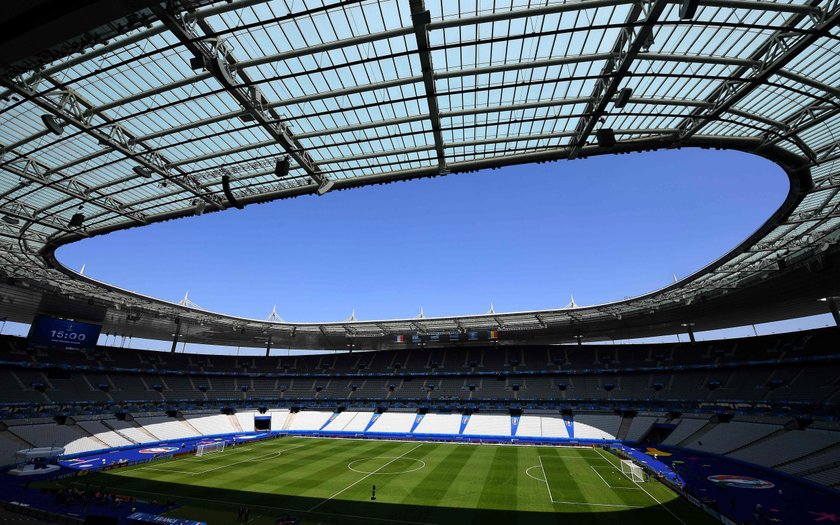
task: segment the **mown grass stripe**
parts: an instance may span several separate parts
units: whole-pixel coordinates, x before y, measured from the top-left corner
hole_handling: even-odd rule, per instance
[[[421,522],[443,525],[467,525],[473,523],[518,523],[530,525],[552,525],[577,522],[637,525],[682,525],[640,490],[613,490],[598,477],[593,467],[608,481],[619,487],[616,461],[591,449],[426,443],[417,448],[418,442],[300,438],[285,438],[247,445],[239,451],[219,454],[210,462],[189,461],[184,458],[149,464],[174,469],[228,465],[205,474],[160,472],[134,467],[87,475],[60,483],[83,483],[114,492],[186,503],[175,514],[185,518],[198,517],[213,525],[230,523],[234,509],[240,505],[253,506],[252,515],[263,514],[250,525],[272,525],[274,517],[286,512],[299,515],[305,523],[328,523],[332,524]],[[711,523],[710,519],[658,483],[648,483],[644,488],[690,525]],[[538,464],[542,459],[555,500],[568,503],[551,504],[538,466],[529,478],[524,471]],[[381,458],[365,463],[363,469],[388,471],[367,476],[348,469],[347,464],[359,458]],[[389,471],[409,468],[412,464],[406,457],[425,462],[426,467],[408,474]],[[348,486],[343,492],[310,513],[305,512]],[[377,502],[370,502],[370,485],[377,484]],[[299,444],[305,445],[277,456],[273,454]]]

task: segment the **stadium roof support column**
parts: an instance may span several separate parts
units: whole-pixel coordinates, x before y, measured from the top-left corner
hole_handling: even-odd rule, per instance
[[[641,1],[634,4],[613,48],[613,57],[606,62],[601,77],[597,82],[584,115],[578,122],[575,136],[570,143],[571,149],[568,159],[575,159],[585,145],[591,133],[614,96],[636,57],[643,48],[648,49],[652,41],[654,26],[669,2],[665,0],[658,0],[654,3]],[[637,27],[637,21],[641,15],[645,15],[643,23]]]
[[[831,297],[827,300],[829,307],[830,311],[834,319],[836,326],[840,328],[840,310],[838,310],[838,297]]]
[[[440,173],[447,173],[446,162],[439,107],[437,97],[432,59],[430,49],[430,43],[428,27],[431,21],[431,16],[429,11],[425,9],[425,0],[410,0],[410,11],[418,48],[423,80],[432,130]]]
[[[691,344],[695,344],[696,342],[695,335],[693,330],[694,324],[693,322],[689,322],[685,323],[682,323],[681,326],[685,328],[690,340]]]
[[[175,331],[173,335],[173,338],[170,353],[174,354],[176,352],[176,348],[179,340],[181,329],[181,321],[178,317],[175,321]]]
[[[193,18],[189,13],[181,13],[173,14],[158,6],[151,7],[155,14],[170,31],[195,57],[203,62],[212,75],[223,87],[242,107],[247,115],[254,119],[306,173],[319,187],[318,194],[323,194],[331,188],[333,182],[327,178],[290,130],[288,125],[270,105],[260,90],[252,82],[233,56],[231,48],[222,38],[214,36],[214,31],[206,21]],[[207,36],[200,36],[194,29],[197,24]],[[237,77],[242,81],[242,85],[237,81]]]

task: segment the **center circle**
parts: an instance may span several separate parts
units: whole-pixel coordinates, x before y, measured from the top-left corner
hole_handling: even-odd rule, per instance
[[[421,460],[403,457],[373,457],[359,459],[348,463],[347,468],[352,471],[362,474],[391,474],[389,475],[414,472],[423,468],[427,465]]]

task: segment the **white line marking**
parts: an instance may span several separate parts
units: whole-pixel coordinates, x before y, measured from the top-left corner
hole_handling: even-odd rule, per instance
[[[253,448],[247,447],[243,447],[231,451],[226,454],[219,454],[218,456],[211,454],[206,455],[202,456],[195,456],[187,458],[182,461],[201,462],[208,462],[216,458],[225,457],[241,452],[248,452],[254,449]]]
[[[185,471],[181,470],[169,469],[153,467],[140,467],[136,470],[151,470],[163,472],[167,473],[184,474],[194,475],[195,473],[191,471]]]
[[[355,482],[336,493],[309,509],[309,513],[314,510],[339,495],[348,490],[362,481],[363,481],[380,470],[386,467],[392,463],[412,452],[424,444],[422,443],[399,456],[384,464],[380,467],[372,472],[364,476]]]
[[[595,466],[591,466],[592,469],[596,474],[604,483],[606,485],[611,488],[613,487],[598,473],[598,471],[593,467]]]
[[[526,475],[531,478],[537,481],[544,481],[545,477],[541,479],[536,477],[529,472],[533,469],[540,468],[542,468],[538,465],[537,465],[526,468],[525,471]]]
[[[354,464],[362,461],[366,461],[372,459],[398,459],[391,457],[372,457],[370,458],[363,458],[352,461],[348,463],[347,468],[352,471],[357,473],[364,474],[371,474],[371,472],[359,470],[352,467]],[[407,469],[400,472],[381,473],[387,475],[394,475],[410,473],[415,472],[422,469],[426,467],[426,462],[412,458],[402,458],[409,460],[420,463],[420,466],[412,469]]]
[[[595,466],[590,465],[590,466],[596,474],[609,488],[614,489],[618,489],[637,490],[637,487],[619,487],[611,485],[605,478],[603,478],[597,470]],[[606,467],[609,468],[615,468],[613,467]],[[602,465],[601,468],[605,468]]]
[[[541,456],[538,455],[538,459],[544,476],[545,482],[548,492],[549,497],[552,503],[554,503],[553,497],[550,488],[547,478],[547,473],[544,466],[542,461]]]
[[[220,466],[194,473],[197,475],[202,475],[213,471],[243,463],[253,461],[258,459],[263,458],[268,455],[260,456],[254,458],[250,458],[229,464],[221,465]],[[287,448],[276,451],[270,454],[268,454],[272,456],[278,455],[283,452],[293,449],[303,447],[303,445],[294,445]]]
[[[557,501],[551,501],[555,504],[578,505],[588,506],[607,507],[632,508],[642,508],[644,507],[619,504],[605,504],[599,503],[579,502]]]
[[[305,445],[293,445],[286,448],[263,455],[242,460],[232,463],[220,465],[220,466],[195,472],[164,468],[154,467],[141,467],[137,470],[151,470],[183,474],[197,475],[201,475],[224,468],[247,462],[262,461],[275,457],[279,457],[281,453],[297,448],[303,447]]]
[[[684,525],[686,525],[684,521],[678,516],[668,508],[665,506],[656,498],[636,481],[631,479],[636,485],[650,497],[662,508],[668,512],[681,523]],[[603,453],[598,449],[595,450],[603,457]],[[614,466],[616,464],[608,459]]]

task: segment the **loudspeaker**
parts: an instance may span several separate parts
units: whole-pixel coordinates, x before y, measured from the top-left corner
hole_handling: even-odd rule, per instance
[[[75,213],[71,218],[68,224],[68,226],[72,228],[81,227],[85,219],[85,215],[81,213]]]
[[[603,128],[596,131],[596,136],[599,147],[610,147],[615,146],[616,142],[614,131],[610,128]]]
[[[632,94],[632,88],[622,88],[618,93],[614,101],[614,106],[619,109],[624,107],[627,103]]]
[[[290,167],[290,161],[288,156],[276,161],[274,172],[275,176],[282,179],[289,175]]]

